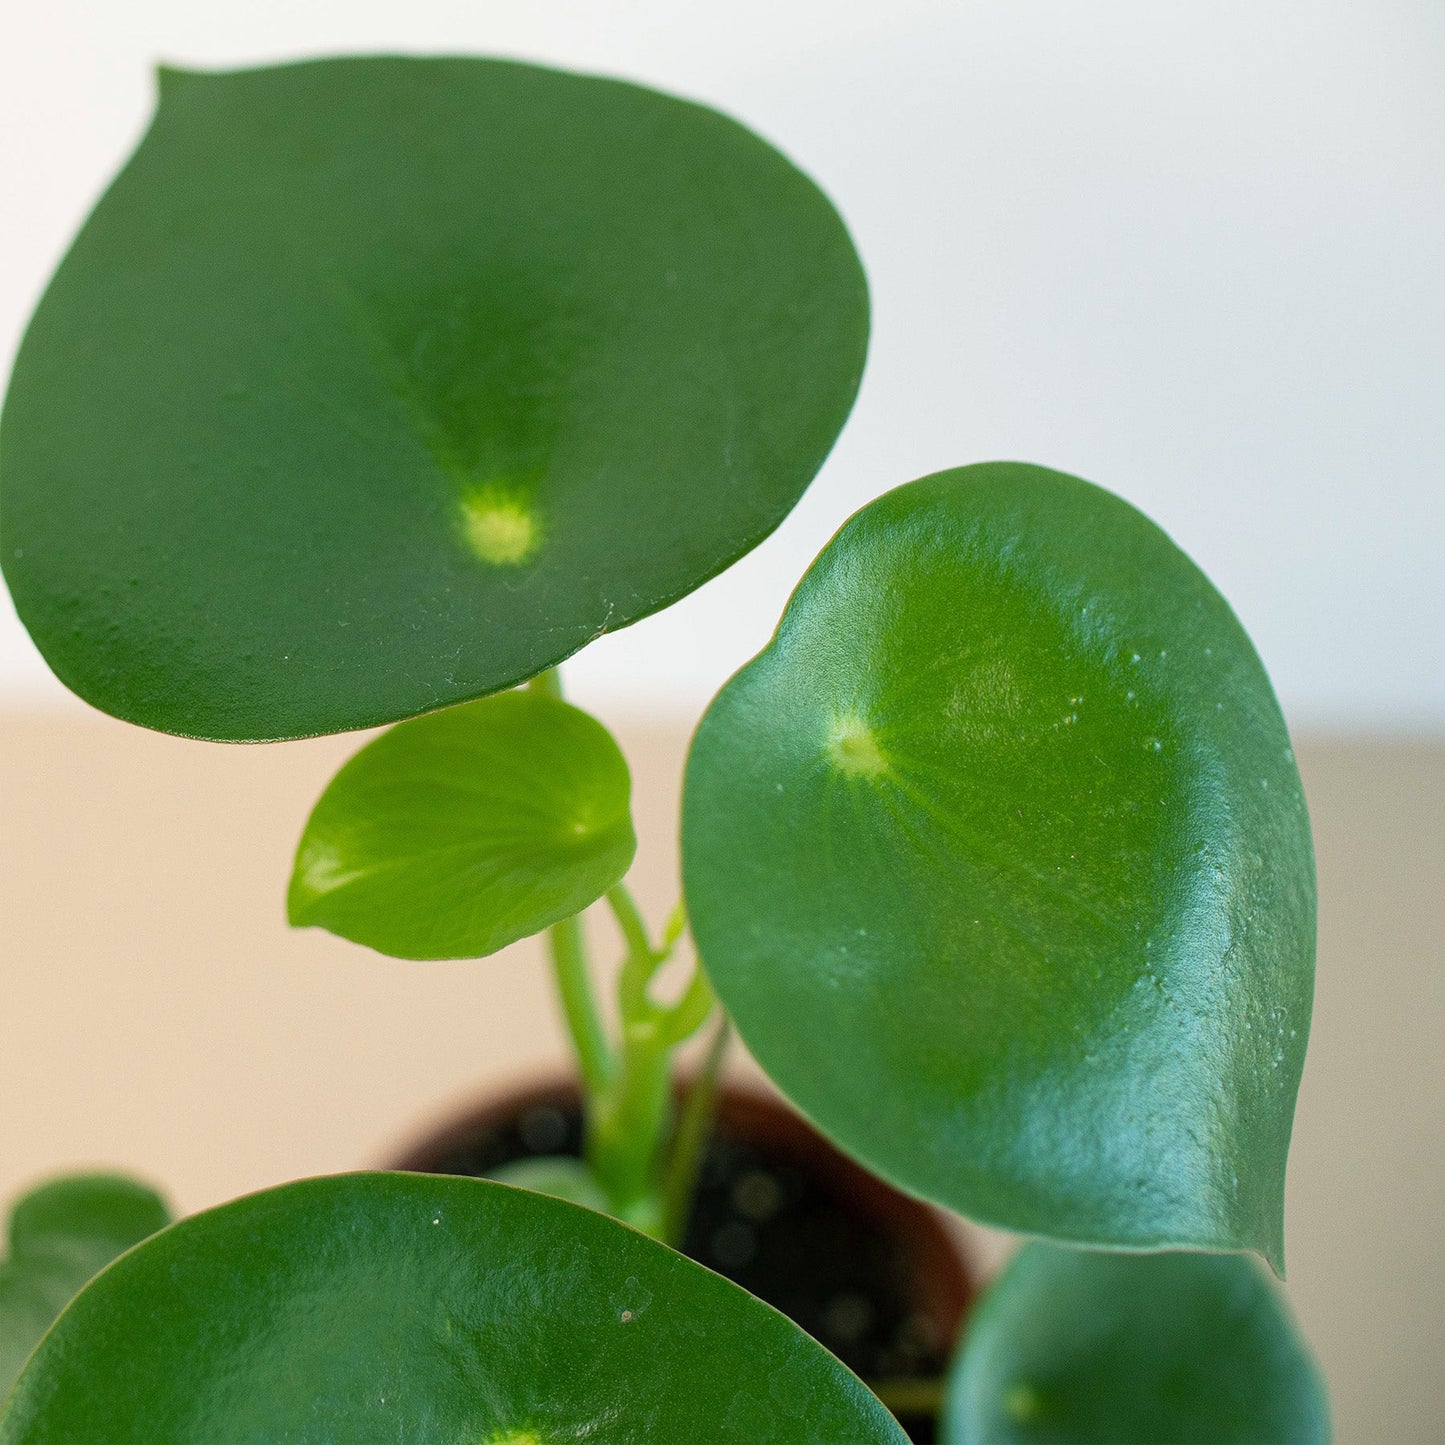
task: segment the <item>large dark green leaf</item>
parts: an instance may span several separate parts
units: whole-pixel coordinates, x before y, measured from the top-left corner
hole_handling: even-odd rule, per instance
[[[556,1199],[484,1181],[411,1175],[359,1175],[290,1184],[187,1219],[116,1264],[71,1305],[27,1368],[0,1426],[2,1445],[73,1445],[76,1441],[178,1442],[465,1442],[469,1445],[551,1445],[556,1442],[776,1445],[902,1444],[896,1424],[854,1376],[783,1316],[720,1277],[610,1219]]]
[[[1328,1406],[1319,1374],[1272,1283],[1244,1256],[1193,1254],[1118,1255],[1036,1244],[1025,1247],[991,1288],[973,1319],[952,1377],[943,1437],[953,1445],[1296,1445],[1323,1445],[1330,1437]]]
[[[772,644],[725,687],[700,726],[688,764],[684,827],[686,892],[701,957],[744,1038],[778,1086],[842,1144],[901,1185],[1003,1227],[1094,1244],[1254,1248],[1281,1264],[1283,1176],[1312,1003],[1315,882],[1306,810],[1286,731],[1260,661],[1226,603],[1162,532],[1122,501],[1073,477],[1017,464],[992,464],[943,473],[895,490],[851,519],[800,584]]]
[[[436,959],[483,956],[587,908],[625,875],[635,852],[626,762],[606,729],[586,713],[550,697],[512,691],[400,724],[366,746],[341,769],[316,805],[299,846],[288,898],[289,919],[296,925],[314,924],[395,957]]]
[[[0,1401],[5,1397],[28,1356],[60,1311],[92,1277],[122,1252],[169,1224],[167,1206],[151,1189],[129,1179],[105,1175],[80,1175],[55,1179],[31,1191],[16,1203],[9,1222],[9,1255],[0,1265]]]
[[[505,688],[687,593],[760,542],[794,505],[844,423],[860,376],[867,332],[866,283],[839,217],[811,182],[753,134],[712,111],[624,83],[481,59],[351,58],[224,74],[163,73],[159,111],[143,144],[90,218],[41,303],[20,351],[0,433],[5,568],[22,618],[61,680],[106,712],[167,731],[224,739],[274,739],[383,723]]]

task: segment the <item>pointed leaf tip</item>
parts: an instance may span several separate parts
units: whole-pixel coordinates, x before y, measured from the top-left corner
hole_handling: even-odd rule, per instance
[[[763,1069],[816,1123],[889,1179],[965,1214],[1014,1231],[1106,1247],[1256,1249],[1282,1272],[1283,1175],[1312,1005],[1315,899],[1308,817],[1287,733],[1261,663],[1226,602],[1160,530],[1121,500],[1074,477],[1020,464],[988,464],[939,474],[892,491],[849,520],[801,582],[770,646],[726,685],[699,726],[688,760],[683,823],[684,874],[693,929],[716,990]]]
[[[156,65],[155,76],[158,95],[162,101],[192,82],[205,77],[205,73],[162,62]]]

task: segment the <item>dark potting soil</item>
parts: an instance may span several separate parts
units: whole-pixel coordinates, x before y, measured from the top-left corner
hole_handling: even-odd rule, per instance
[[[945,1371],[953,1340],[940,1338],[936,1321],[916,1307],[916,1260],[911,1271],[905,1239],[840,1193],[836,1181],[808,1160],[788,1157],[770,1141],[741,1140],[720,1129],[710,1141],[701,1169],[694,1207],[682,1251],[784,1312],[867,1382],[937,1379]],[[582,1155],[582,1118],[575,1103],[535,1102],[514,1116],[453,1137],[421,1165],[429,1172],[484,1177],[505,1164],[539,1155]],[[934,1422],[931,1413],[899,1415],[914,1442],[935,1441]]]

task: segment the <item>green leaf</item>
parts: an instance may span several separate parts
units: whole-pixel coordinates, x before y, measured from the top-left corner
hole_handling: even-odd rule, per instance
[[[84,1285],[118,1255],[170,1223],[166,1205],[151,1189],[129,1179],[105,1175],[76,1175],[57,1179],[33,1189],[15,1204],[9,1223],[9,1257],[0,1263],[0,1400],[4,1399],[23,1364],[54,1319]]]
[[[89,219],[40,304],[18,356],[0,440],[5,569],[22,619],[61,680],[106,712],[165,731],[221,739],[275,739],[381,724],[503,689],[694,590],[774,530],[819,467],[852,406],[867,342],[867,291],[860,264],[838,215],[808,178],[748,130],[708,109],[624,83],[478,58],[347,58],[221,74],[162,73],[160,108],[144,142]]]
[[[1315,882],[1306,809],[1286,730],[1259,659],[1224,601],[1166,535],[1122,501],[1073,477],[1019,464],[990,464],[938,474],[890,492],[843,527],[799,586],[772,644],[725,687],[702,722],[688,761],[683,833],[687,898],[695,935],[716,990],[758,1061],[788,1096],[848,1150],[903,1187],[1012,1230],[1107,1246],[1257,1248],[1281,1268],[1284,1169],[1312,1005]]]
[[[1020,1251],[977,1308],[954,1369],[944,1416],[944,1439],[954,1445],[1279,1445],[1325,1445],[1331,1435],[1327,1399],[1317,1370],[1276,1289],[1257,1267],[1243,1256],[1192,1254],[1118,1255],[1032,1244]]]
[[[487,1177],[497,1181],[557,1198],[606,1214],[611,1212],[607,1195],[586,1163],[572,1156],[538,1156],[518,1159],[491,1171]]]
[[[316,925],[393,956],[418,960],[484,956],[585,909],[625,875],[635,853],[627,765],[608,731],[596,720],[564,702],[532,693],[511,692],[402,723],[367,745],[341,769],[316,804],[300,843],[288,897],[289,919],[295,926]]]
[[[0,1426],[2,1445],[104,1440],[148,1442],[453,1441],[476,1445],[544,1445],[573,1440],[818,1445],[904,1441],[896,1425],[856,1377],[779,1313],[708,1270],[604,1216],[545,1196],[477,1180],[390,1173],[304,1180],[188,1218],[121,1261],[74,1302],[28,1366]]]

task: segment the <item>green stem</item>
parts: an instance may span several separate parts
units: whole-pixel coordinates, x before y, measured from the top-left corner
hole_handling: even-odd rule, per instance
[[[662,1231],[662,1203],[658,1161],[671,1124],[671,1051],[678,1041],[699,1026],[711,1004],[710,990],[700,995],[696,978],[676,1006],[656,1006],[646,995],[649,983],[671,953],[687,922],[681,903],[670,918],[661,947],[653,947],[640,911],[625,885],[618,883],[606,895],[627,946],[618,986],[622,1036],[615,1053],[608,1043],[592,991],[579,917],[562,920],[548,930],[554,975],[585,1089],[586,1161],[615,1215],[654,1235]],[[527,691],[557,699],[563,698],[559,671],[553,668],[529,680]]]
[[[641,913],[625,884],[619,882],[609,890],[606,896],[620,927],[630,957],[639,956],[650,958],[655,956]]]
[[[678,1002],[664,1010],[662,1029],[664,1040],[669,1047],[677,1045],[697,1031],[712,1013],[716,999],[708,979],[699,964]]]
[[[713,1005],[713,995],[700,969],[676,1005],[659,1004],[648,996],[648,985],[670,954],[686,925],[681,906],[672,914],[661,945],[654,947],[639,909],[627,888],[619,883],[607,895],[627,948],[617,987],[623,1035],[615,1071],[590,1120],[587,1155],[590,1166],[608,1196],[613,1212],[649,1233],[661,1235],[664,1227],[664,1145],[672,1131],[672,1053],[678,1043],[701,1026]]]
[[[656,1233],[660,1220],[656,1181],[657,1159],[670,1122],[670,1056],[664,1029],[666,1015],[647,998],[647,985],[665,957],[652,947],[642,915],[628,889],[620,883],[608,891],[607,898],[627,946],[618,984],[622,1034],[616,1070],[596,1105],[589,1127],[588,1160],[609,1198],[614,1213],[650,1233]]]
[[[580,918],[575,916],[550,927],[549,938],[555,981],[583,1080],[587,1165],[606,1196],[610,1212],[652,1234],[660,1232],[661,1212],[657,1160],[671,1121],[670,1053],[676,1034],[675,1010],[659,1008],[647,998],[647,986],[685,926],[685,915],[675,911],[662,948],[653,948],[642,917],[629,891],[620,882],[606,894],[627,945],[619,988],[623,1034],[614,1053],[604,1031],[590,981]],[[559,700],[563,695],[558,669],[551,669],[529,680],[527,691]]]
[[[604,1094],[615,1071],[615,1065],[596,1004],[587,967],[580,917],[574,916],[553,925],[548,931],[554,978],[577,1058],[584,1087],[590,1102]]]
[[[661,1207],[658,1183],[658,1164],[662,1140],[666,1137],[671,1121],[671,1058],[656,1019],[625,1024],[617,1071],[594,1111],[588,1144],[588,1161],[608,1197],[612,1213],[646,1232],[657,1236],[661,1227]]]
[[[575,916],[556,923],[547,931],[555,983],[576,1055],[588,1105],[604,1091],[614,1071],[614,1062],[592,989],[580,919]],[[528,691],[560,700],[563,696],[560,669],[553,667],[535,676],[526,685]]]
[[[675,1247],[680,1247],[691,1210],[698,1177],[713,1122],[720,1069],[730,1038],[730,1024],[725,1015],[720,1021],[708,1048],[699,1072],[688,1091],[681,1112],[668,1159],[663,1194],[662,1239]]]
[[[625,886],[617,885],[607,894],[628,948],[619,979],[619,1004],[624,1022],[660,1021],[665,1044],[671,1047],[689,1036],[704,1022],[714,1003],[710,987],[699,969],[676,1004],[669,1006],[656,1004],[648,996],[649,985],[660,968],[667,962],[687,923],[682,903],[673,910],[660,945],[653,947],[640,913]]]
[[[671,913],[666,924],[662,944],[662,952],[669,956],[687,927],[687,915],[685,901],[680,898]]]
[[[618,983],[619,1003],[624,1023],[652,1018],[653,1010],[647,996],[647,987],[666,956],[653,949],[640,913],[630,893],[622,883],[608,891],[607,900],[616,918],[626,946],[626,953]]]

